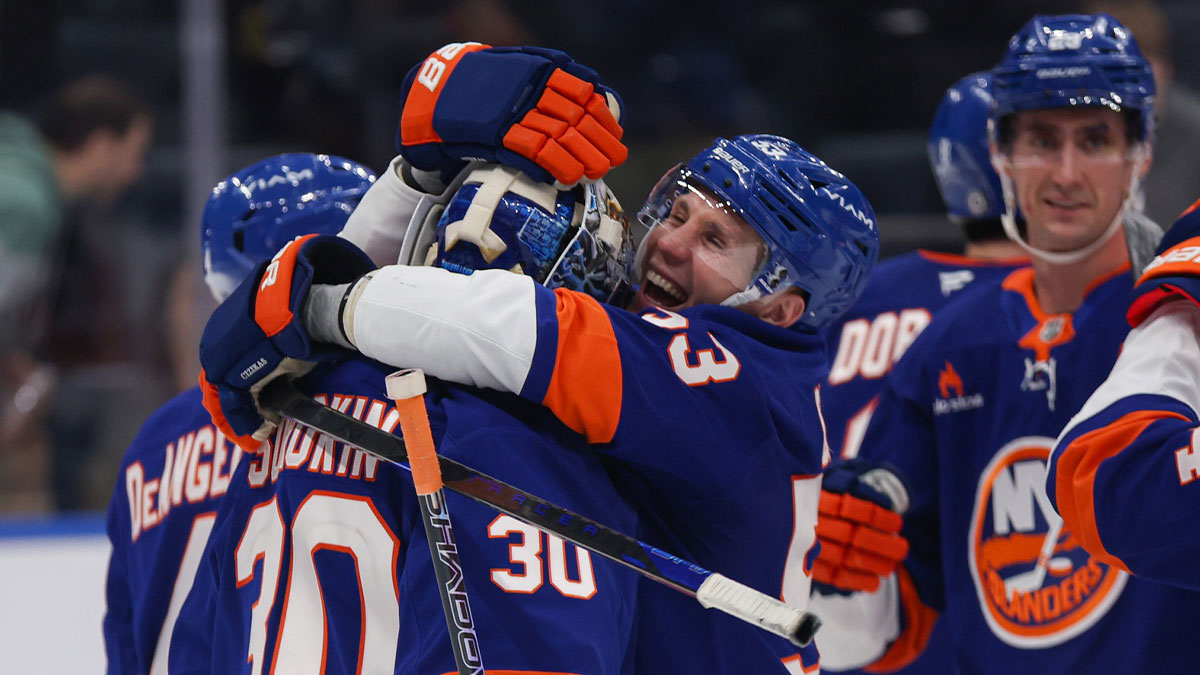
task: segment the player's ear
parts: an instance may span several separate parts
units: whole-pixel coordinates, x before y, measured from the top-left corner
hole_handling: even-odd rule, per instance
[[[803,314],[806,308],[807,301],[804,293],[797,288],[789,288],[788,290],[766,299],[757,312],[759,318],[773,325],[787,328],[795,323]]]

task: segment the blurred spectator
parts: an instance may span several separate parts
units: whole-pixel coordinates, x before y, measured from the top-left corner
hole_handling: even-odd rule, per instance
[[[99,75],[70,82],[52,94],[30,119],[0,110],[0,511],[39,511],[49,506],[46,493],[47,439],[42,423],[55,379],[53,368],[45,363],[44,341],[51,297],[66,274],[57,259],[63,225],[77,207],[109,205],[140,177],[153,126],[149,110],[123,83]]]
[[[1174,64],[1170,54],[1170,31],[1167,19],[1160,7],[1151,0],[1090,0],[1081,11],[1092,13],[1108,12],[1128,27],[1136,37],[1143,54],[1152,65],[1158,93],[1155,100],[1158,139],[1151,169],[1145,180],[1145,213],[1165,229],[1193,202],[1200,187],[1200,167],[1195,160],[1200,154],[1200,94],[1175,79]]]

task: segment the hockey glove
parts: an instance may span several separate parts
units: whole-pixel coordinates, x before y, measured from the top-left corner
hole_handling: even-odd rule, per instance
[[[1135,327],[1147,318],[1162,303],[1175,298],[1181,298],[1200,306],[1200,207],[1199,200],[1183,213],[1165,234],[1156,251],[1156,256],[1146,267],[1134,288],[1134,298],[1127,313],[1128,322]]]
[[[882,580],[892,574],[908,554],[908,543],[899,533],[903,523],[901,513],[908,507],[907,491],[898,477],[890,471],[866,460],[855,459],[828,467],[823,477],[817,528],[820,551],[813,568],[813,581],[841,591],[875,591]]]
[[[499,47],[470,42],[448,44],[408,72],[402,86],[403,112],[396,139],[397,151],[416,169],[440,172],[444,183],[462,167],[465,160],[484,160],[508,165],[543,183],[557,182],[568,188],[584,178],[596,180],[626,160],[627,148],[622,144],[621,103],[614,91],[600,84],[598,75],[561,51],[531,47]]]
[[[341,284],[353,281],[375,267],[366,254],[344,239],[330,235],[308,235],[292,240],[270,260],[262,262],[213,313],[206,326],[200,342],[201,382],[204,404],[219,430],[243,448],[252,452],[269,436],[277,420],[256,407],[256,394],[271,380],[286,373],[296,376],[308,371],[315,362],[332,360],[346,352],[339,347],[313,342],[305,331],[301,311],[312,284]]]

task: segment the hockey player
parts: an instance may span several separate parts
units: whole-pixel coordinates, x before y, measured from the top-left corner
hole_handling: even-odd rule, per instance
[[[1000,221],[1003,200],[1000,180],[990,162],[987,128],[992,102],[992,74],[984,72],[967,75],[948,89],[936,112],[927,144],[930,162],[951,221],[962,227],[967,239],[963,255],[918,250],[883,261],[875,269],[861,298],[828,333],[832,370],[820,394],[830,445],[845,460],[856,456],[886,374],[938,311],[968,288],[996,283],[1017,267],[1029,264],[1020,248],[1005,237]],[[917,661],[906,668],[905,673],[941,673],[951,669],[943,626]],[[833,584],[831,573],[844,549],[826,544],[813,568],[814,583]],[[867,574],[868,589],[855,582],[852,572],[842,566],[840,584],[849,590],[872,590],[875,574]]]
[[[1200,243],[1200,205],[1198,201],[1167,231],[1157,255],[1138,281],[1128,317],[1133,327],[1110,374],[1059,437],[1052,455],[1045,487],[1053,505],[1087,552],[1106,564],[1142,578],[1200,591],[1194,564],[1200,541],[1191,522],[1198,469],[1196,444],[1197,412],[1200,408],[1200,348],[1197,337],[1200,326],[1200,274],[1196,261]]]
[[[286,301],[297,310],[288,330],[310,329],[315,339],[342,342],[386,363],[416,365],[440,377],[506,391],[543,405],[594,444],[626,498],[636,506],[646,539],[800,606],[806,603],[816,498],[825,448],[815,391],[825,372],[822,342],[816,331],[840,314],[857,296],[878,250],[873,212],[852,183],[785,138],[761,135],[720,140],[662,178],[639,215],[652,228],[640,247],[636,272],[640,286],[628,310],[602,305],[577,292],[547,290],[526,278],[495,270],[463,276],[435,268],[388,267],[344,288],[326,289],[297,287]],[[754,660],[781,647],[768,637],[731,619],[696,610],[693,601],[645,584],[639,597],[638,669],[650,672],[766,672],[780,665]],[[254,431],[262,422],[244,392],[252,383],[230,378],[239,363],[266,358],[265,372],[284,356],[305,359],[311,355],[273,342],[211,345],[228,366],[206,371],[223,396],[216,417],[225,416],[239,434]],[[495,232],[468,224],[447,228],[434,257],[470,243],[484,259],[499,260]],[[401,153],[423,161],[406,143],[402,124]],[[794,513],[794,523],[763,515],[772,512]],[[448,72],[444,98],[457,72]]]
[[[110,675],[165,674],[173,630],[212,528],[218,504],[243,453],[213,426],[197,387],[176,396],[148,419],[120,463],[117,484],[109,506],[107,529],[112,546],[107,585],[107,611],[103,626]],[[217,301],[224,300],[259,261],[266,259],[291,237],[312,233],[338,233],[376,176],[366,167],[345,159],[323,155],[289,154],[264,159],[226,178],[213,189],[202,218],[202,246],[206,282]]]
[[[296,424],[285,423],[233,476],[170,655],[171,672],[447,673],[456,669],[410,473]],[[480,654],[489,672],[614,674],[622,672],[633,630],[637,575],[493,510],[452,493],[447,496]],[[538,405],[510,395],[430,381],[426,403],[439,453],[625,532],[637,531],[632,511],[616,492],[587,442]],[[526,182],[519,193],[549,192],[549,209],[533,199],[493,204],[486,219],[496,226],[538,232],[537,240],[519,248],[531,258],[541,247],[575,252],[585,268],[596,271],[603,252],[583,247],[594,238],[616,237],[615,251],[631,252],[627,225],[601,182],[574,193]],[[258,287],[287,286],[292,273],[330,282],[355,278],[374,266],[365,255],[338,237],[294,239],[271,261],[264,261],[215,314],[202,342],[239,327],[239,312]],[[324,364],[297,382],[323,403],[397,434],[398,415],[384,391],[384,376],[392,369],[358,356],[334,363],[324,349]],[[606,296],[609,281],[618,286],[623,278],[592,275],[587,287]]]
[[[822,660],[834,667],[870,665],[880,671],[902,666],[919,653],[935,619],[948,620],[957,669],[967,672],[1053,671],[1058,672],[1176,672],[1189,669],[1200,653],[1191,635],[1199,628],[1194,608],[1199,598],[1140,580],[1081,549],[1079,534],[1062,525],[1041,486],[1053,440],[1115,361],[1126,328],[1121,318],[1130,290],[1129,263],[1121,226],[1139,217],[1127,207],[1148,164],[1152,146],[1153,78],[1130,33],[1108,15],[1035,17],[1011,39],[1003,61],[994,69],[993,156],[1005,190],[1005,232],[1032,256],[1031,267],[1012,272],[1000,285],[971,290],[936,316],[894,369],[868,428],[857,463],[829,469],[823,501],[843,508],[822,508],[821,538],[834,531],[850,550],[846,559],[870,555],[870,540],[900,524],[910,552],[902,567],[872,592],[815,595],[812,603],[826,623],[822,636]],[[1014,217],[1018,205],[1026,220],[1021,228]]]
[[[948,89],[935,114],[928,143],[929,159],[951,222],[961,226],[967,239],[962,256],[919,249],[884,261],[875,268],[861,298],[827,333],[832,369],[820,396],[831,448],[845,460],[856,456],[884,377],[920,332],[927,326],[934,313],[969,286],[986,284],[1028,263],[1020,248],[1006,238],[1000,223],[1002,192],[999,178],[990,162],[986,124],[992,106],[991,73],[983,72],[966,76]]]

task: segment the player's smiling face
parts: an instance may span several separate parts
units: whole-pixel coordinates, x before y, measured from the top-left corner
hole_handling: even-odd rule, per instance
[[[669,216],[650,231],[644,244],[642,274],[638,292],[631,304],[631,309],[638,311],[653,306],[671,310],[679,310],[699,304],[718,304],[749,285],[765,251],[763,240],[743,218],[721,207],[715,197],[694,189],[682,193],[674,199]]]
[[[1032,246],[1053,251],[1071,251],[1089,244],[1104,232],[1116,216],[1125,199],[1134,167],[1125,118],[1118,112],[1104,108],[1039,110],[1014,115],[1011,146],[1007,151],[1008,174],[1012,179],[1017,200],[1028,224],[1027,239]]]

